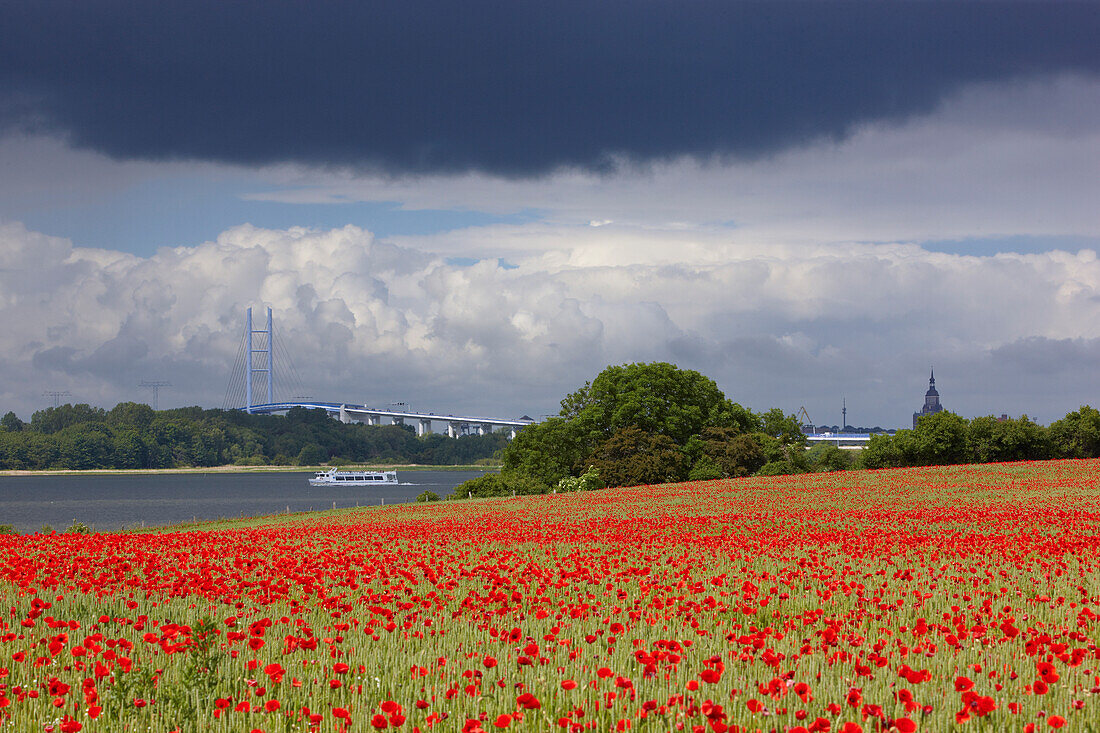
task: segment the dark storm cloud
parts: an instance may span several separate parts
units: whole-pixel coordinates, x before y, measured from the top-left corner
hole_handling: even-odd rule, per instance
[[[684,154],[756,156],[825,137],[840,138],[858,123],[924,113],[961,84],[1051,73],[1100,71],[1100,14],[1093,3],[749,3],[653,0],[377,2],[105,2],[37,0],[0,6],[0,126],[67,136],[71,143],[122,158],[183,158],[254,164],[284,161],[373,168],[395,173],[483,170],[506,175],[536,175],[565,164],[600,170],[620,155],[640,162]]]

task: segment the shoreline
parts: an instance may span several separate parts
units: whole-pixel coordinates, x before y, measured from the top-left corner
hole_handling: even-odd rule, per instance
[[[192,474],[297,473],[312,473],[330,469],[333,466],[263,466],[230,465],[226,466],[165,468],[159,469],[92,469],[0,470],[0,477],[65,476],[155,475]],[[420,464],[354,464],[336,467],[345,470],[395,470],[408,472],[423,471],[473,471],[496,472],[500,470],[500,465],[442,465]]]

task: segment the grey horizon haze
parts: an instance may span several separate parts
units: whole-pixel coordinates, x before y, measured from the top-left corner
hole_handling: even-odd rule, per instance
[[[171,380],[161,403],[220,405],[248,306],[270,306],[297,367],[318,398],[377,404],[410,398],[431,411],[542,415],[610,362],[669,360],[713,377],[730,398],[756,409],[806,407],[817,423],[840,423],[840,395],[847,395],[850,423],[903,428],[921,402],[932,362],[945,407],[965,415],[1026,413],[1045,423],[1098,398],[1100,194],[1100,14],[1093,3],[633,2],[496,3],[86,2],[46,0],[0,4],[0,26],[11,29],[0,47],[0,317],[0,409],[29,415],[54,388],[96,405],[141,398],[140,379]]]

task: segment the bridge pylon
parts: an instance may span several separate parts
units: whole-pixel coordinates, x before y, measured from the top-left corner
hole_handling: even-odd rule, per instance
[[[252,308],[248,307],[246,315],[246,355],[245,376],[246,412],[252,413],[254,405],[261,404],[270,404],[275,402],[274,389],[274,372],[272,314],[272,310],[269,306],[267,310],[266,329],[256,330],[253,325]],[[258,402],[254,399],[253,390],[254,377],[257,373],[266,375],[266,401]],[[264,335],[263,348],[255,348],[253,337],[258,334]],[[263,366],[257,366],[254,359],[255,355],[261,355],[260,362]]]

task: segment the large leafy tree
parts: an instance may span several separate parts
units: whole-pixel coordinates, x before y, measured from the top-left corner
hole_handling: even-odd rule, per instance
[[[600,478],[609,485],[650,483],[687,478],[689,466],[700,465],[707,475],[744,475],[764,463],[756,442],[735,439],[764,429],[763,421],[747,409],[727,399],[712,380],[695,371],[681,369],[669,363],[636,363],[606,367],[595,379],[562,399],[560,416],[523,429],[503,453],[503,474],[526,475],[552,487],[567,476],[577,476],[596,464]]]
[[[629,427],[637,429],[644,433],[664,435],[680,446],[709,426],[732,427],[743,433],[755,427],[751,413],[727,399],[713,380],[693,370],[684,370],[666,362],[629,364],[605,368],[592,382],[562,400],[562,418],[575,421],[583,439],[591,445],[602,443],[618,430]]]
[[[919,465],[941,465],[965,463],[969,460],[967,441],[968,421],[954,413],[943,411],[920,418],[913,432]]]

